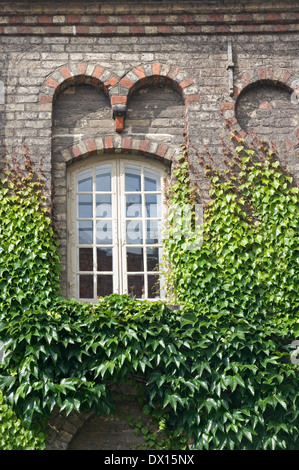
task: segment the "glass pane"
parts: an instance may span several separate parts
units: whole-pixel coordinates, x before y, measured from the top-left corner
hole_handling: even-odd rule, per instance
[[[77,183],[78,191],[92,191],[92,169],[89,169],[79,173],[77,176]]]
[[[81,244],[92,244],[93,242],[93,222],[91,221],[78,221],[78,243]]]
[[[148,194],[149,195],[145,195],[146,215],[146,217],[154,218],[158,218],[161,217],[161,197],[160,195]]]
[[[93,249],[91,248],[79,248],[79,271],[93,271]]]
[[[125,189],[128,193],[129,192],[141,191],[141,169],[139,166],[129,165],[125,165]]]
[[[103,218],[111,218],[112,216],[112,212],[111,195],[96,194],[96,217]]]
[[[162,252],[161,248],[148,248],[147,251],[147,271],[155,271],[159,270],[159,264],[161,260],[161,252]]]
[[[144,276],[142,275],[128,275],[128,294],[133,297],[140,298],[140,299],[144,298]]]
[[[160,279],[159,275],[149,275],[148,278],[148,298],[159,298],[160,296]]]
[[[82,194],[78,195],[78,217],[81,218],[92,218],[93,214],[92,201],[92,194]]]
[[[160,243],[161,241],[161,223],[160,221],[152,220],[148,220],[147,223],[147,227],[146,242],[147,244],[151,244]]]
[[[141,248],[127,248],[127,271],[130,272],[135,272],[144,271],[143,253],[143,249]]]
[[[131,218],[138,217],[142,217],[142,202],[141,195],[127,195],[126,198],[126,217]]]
[[[93,287],[93,275],[80,275],[79,278],[79,297],[81,298],[90,299],[94,298]]]
[[[160,191],[161,189],[160,179],[160,174],[157,172],[146,168],[144,171],[145,183],[145,191]]]
[[[97,270],[100,271],[111,271],[113,270],[112,265],[113,267],[112,248],[97,248]]]
[[[126,236],[127,244],[141,244],[143,243],[142,230],[142,225],[141,221],[137,221],[131,220],[133,221],[127,221],[126,232]]]
[[[100,220],[96,222],[96,243],[100,245],[105,244],[103,245],[112,244],[112,221],[107,220]]]
[[[96,191],[100,191],[107,192],[111,191],[111,166],[112,165],[108,164],[106,165],[102,165],[96,168]]]
[[[113,277],[110,275],[98,275],[97,278],[97,295],[98,297],[102,297],[110,295],[113,293]]]

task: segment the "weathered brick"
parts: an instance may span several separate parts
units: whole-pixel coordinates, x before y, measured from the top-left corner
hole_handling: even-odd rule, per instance
[[[115,131],[118,132],[122,132],[124,129],[124,116],[117,116],[115,119]]]
[[[99,15],[95,17],[95,22],[100,24],[103,25],[107,24],[108,23],[107,16],[101,15]]]
[[[127,101],[127,97],[125,96],[115,95],[111,97],[111,102],[112,106],[114,104],[125,104]]]
[[[132,87],[135,84],[132,81],[125,77],[120,80],[120,84],[128,88]]]
[[[134,68],[134,71],[136,75],[140,78],[141,78],[141,79],[146,77],[146,74],[142,66],[137,66],[139,67]]]
[[[145,33],[145,29],[144,26],[139,26],[134,25],[133,27],[133,24],[130,28],[130,31],[132,35],[140,35]]]
[[[10,17],[10,20],[11,24],[22,24],[24,21],[24,17],[19,15],[20,16],[14,16]]]
[[[111,35],[116,33],[116,27],[114,26],[104,26],[103,29],[103,34]]]
[[[182,89],[187,87],[193,84],[194,83],[193,79],[189,78],[187,79],[186,79],[179,84]]]
[[[221,110],[234,110],[235,108],[235,103],[231,102],[226,102],[228,103],[222,103],[220,107]]]
[[[80,156],[80,151],[78,147],[76,146],[72,146],[70,149],[70,151],[73,157],[76,158]]]
[[[98,67],[97,66],[93,72],[92,76],[96,78],[100,78],[104,71],[104,68],[99,66]]]
[[[57,81],[50,77],[50,79],[49,77],[46,81],[46,85],[53,88],[57,88],[59,85],[59,83]]]
[[[88,150],[91,154],[95,153],[96,149],[95,141],[92,139],[88,139],[86,142],[86,143]]]
[[[84,34],[84,35],[89,33],[89,27],[81,25],[78,25],[76,28],[76,33],[79,34]]]
[[[223,22],[223,15],[219,14],[210,14],[209,16],[209,20],[212,22]]]
[[[279,25],[275,25],[273,26],[273,30],[276,32],[286,32],[288,30],[288,26],[283,24]]]
[[[79,15],[67,15],[66,19],[67,23],[72,24],[79,24],[81,20],[81,16]]]
[[[123,14],[122,19],[125,24],[127,23],[131,24],[135,24],[136,22],[136,15],[124,15]]]
[[[189,103],[193,103],[201,101],[200,100],[200,95],[198,94],[192,94],[194,95],[187,96],[186,101],[185,99],[185,103],[186,107]]]
[[[149,147],[150,143],[150,141],[148,140],[142,140],[140,146],[140,152],[143,154],[145,154],[147,151]]]
[[[264,68],[258,68],[257,70],[259,78],[261,79],[265,79],[266,77],[266,72]]]
[[[108,92],[110,88],[111,88],[117,84],[118,83],[118,79],[117,78],[113,76],[114,77],[109,78],[106,82],[105,80],[104,87],[105,91]]]
[[[60,71],[65,78],[71,78],[72,76],[71,72],[70,71],[67,67],[62,67],[60,70]]]
[[[127,152],[131,150],[132,140],[130,137],[124,137],[122,143],[122,145],[123,151],[127,153]]]
[[[113,149],[113,138],[110,136],[108,136],[104,138],[104,141],[105,149],[108,150],[108,151]]]
[[[277,13],[267,13],[266,16],[266,20],[269,21],[276,21],[280,20],[280,15]]]
[[[53,21],[53,17],[51,16],[41,16],[38,18],[38,22],[41,24],[51,24]]]

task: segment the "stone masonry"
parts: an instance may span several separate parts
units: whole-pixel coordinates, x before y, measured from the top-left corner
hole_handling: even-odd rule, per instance
[[[23,145],[28,147],[32,160],[42,171],[54,202],[53,211],[59,226],[63,268],[61,281],[62,293],[67,296],[67,221],[66,206],[67,194],[66,177],[67,167],[75,161],[94,155],[125,154],[157,159],[169,165],[177,159],[182,144],[187,144],[195,178],[202,191],[202,200],[208,200],[208,183],[199,157],[205,157],[207,148],[219,170],[223,168],[222,141],[227,139],[229,126],[245,135],[253,133],[276,144],[281,160],[298,181],[299,97],[299,1],[216,0],[190,1],[100,1],[84,0],[69,2],[61,0],[39,1],[32,0],[10,2],[3,0],[0,4],[0,137],[10,161],[14,155],[22,163]]]

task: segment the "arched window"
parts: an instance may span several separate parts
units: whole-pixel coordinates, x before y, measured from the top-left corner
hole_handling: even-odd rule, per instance
[[[95,301],[99,298],[113,293],[128,294],[140,299],[156,299],[162,297],[162,281],[159,270],[162,253],[162,244],[161,233],[163,198],[162,183],[165,172],[164,165],[150,160],[130,159],[121,156],[103,160],[98,157],[73,164],[69,169],[68,178],[68,239],[69,295],[79,300]]]

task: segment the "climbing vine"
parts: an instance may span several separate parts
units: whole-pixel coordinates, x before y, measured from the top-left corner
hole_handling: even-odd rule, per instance
[[[298,449],[298,365],[292,346],[298,335],[298,192],[291,177],[281,166],[275,156],[263,144],[258,152],[246,146],[243,140],[235,136],[232,141],[238,144],[232,151],[228,171],[222,175],[209,166],[207,171],[211,184],[211,202],[205,207],[201,247],[189,249],[197,238],[196,224],[191,223],[191,233],[178,235],[171,208],[183,202],[193,207],[197,200],[196,188],[191,184],[187,151],[182,153],[169,194],[169,218],[168,235],[165,241],[165,266],[172,266],[166,273],[166,280],[171,287],[172,301],[181,307],[175,310],[168,302],[139,301],[126,296],[112,295],[92,305],[62,298],[59,292],[60,262],[56,237],[41,180],[36,176],[28,158],[24,173],[18,169],[3,169],[0,191],[0,337],[4,352],[0,369],[0,384],[7,408],[0,407],[2,415],[9,408],[14,412],[27,433],[35,433],[36,443],[32,439],[32,434],[25,435],[22,446],[41,446],[41,427],[56,405],[68,414],[72,411],[107,414],[114,413],[114,400],[110,390],[113,383],[137,379],[143,383],[143,408],[171,439],[161,446],[169,448],[220,449]],[[2,448],[14,444],[14,437],[6,432],[12,421],[0,421],[0,441]],[[156,445],[153,436],[149,433],[150,445]],[[193,208],[190,221],[195,221]]]

